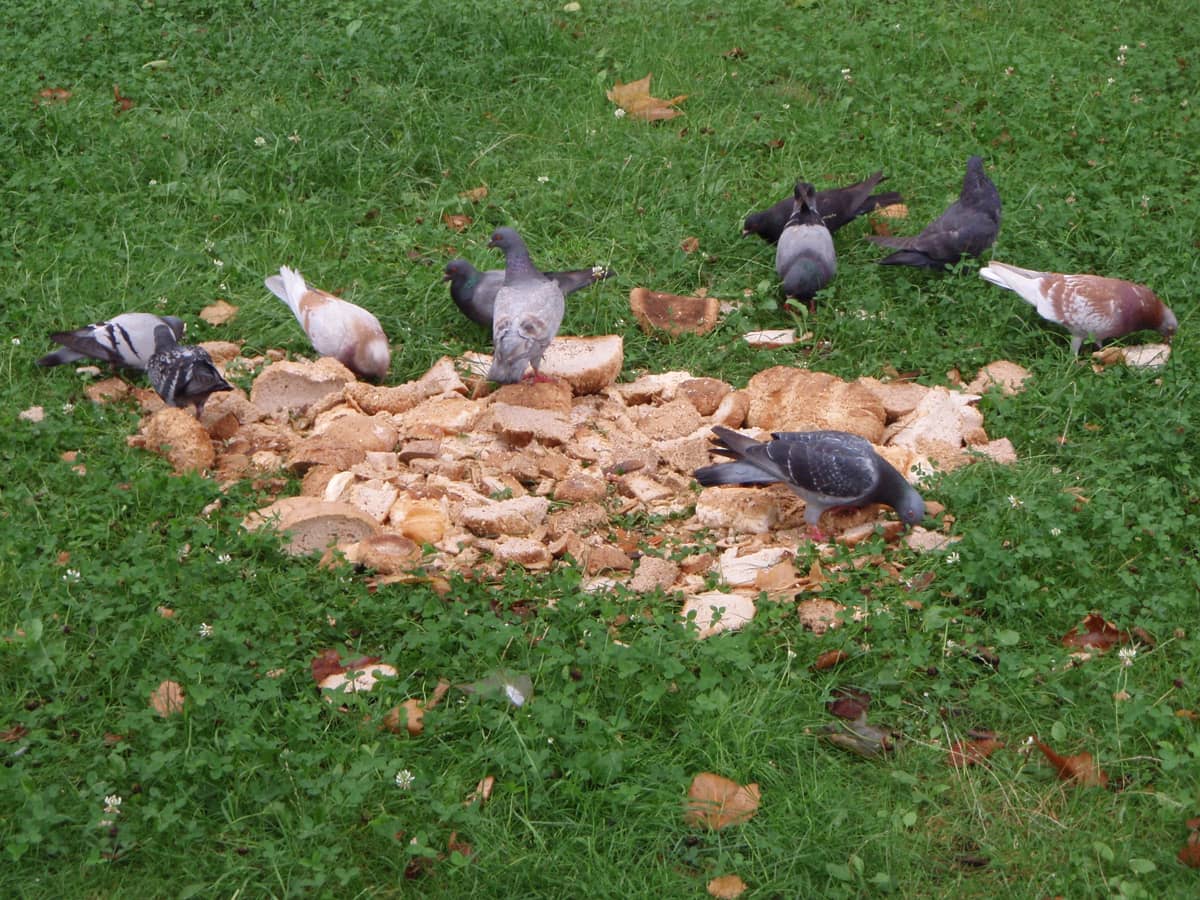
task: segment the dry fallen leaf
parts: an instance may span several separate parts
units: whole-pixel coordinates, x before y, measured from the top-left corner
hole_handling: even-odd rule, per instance
[[[650,93],[650,83],[652,74],[648,74],[643,78],[637,81],[624,84],[617,82],[612,89],[606,92],[607,98],[616,104],[632,117],[647,121],[653,121],[670,119],[682,114],[679,110],[671,108],[686,99],[687,95],[679,95],[668,100],[652,97]]]
[[[27,728],[23,725],[18,723],[0,732],[0,742],[14,742],[21,739],[29,733]]]
[[[458,194],[459,197],[474,203],[478,203],[488,196],[489,190],[485,184],[481,186],[463,191]]]
[[[1090,613],[1077,628],[1072,628],[1062,639],[1061,643],[1066,647],[1083,650],[1093,650],[1097,652],[1105,652],[1115,645],[1127,643],[1132,639],[1129,631],[1122,631],[1098,613]]]
[[[717,830],[731,825],[744,823],[754,816],[760,803],[760,789],[756,783],[743,786],[727,778],[705,771],[694,778],[689,788],[684,817],[687,824],[693,826],[704,826]]]
[[[232,320],[236,315],[239,308],[230,304],[224,300],[219,300],[200,311],[199,317],[212,326],[222,325]]]
[[[150,706],[163,718],[182,712],[186,699],[182,687],[174,681],[164,680],[159,685],[150,695]]]
[[[473,220],[470,216],[459,214],[443,214],[442,219],[443,223],[451,230],[457,232],[462,232],[471,225]]]
[[[1084,752],[1070,756],[1061,756],[1035,737],[1033,741],[1055,768],[1060,779],[1083,786],[1107,787],[1110,777],[1099,768],[1090,753]]]
[[[38,106],[44,103],[65,103],[71,98],[72,92],[64,88],[53,87],[40,90],[35,98],[34,105]]]
[[[680,246],[682,251],[686,254],[690,254],[696,252],[699,248],[700,244],[699,239],[693,236],[689,236],[682,241]]]
[[[955,768],[962,769],[974,764],[979,764],[996,750],[1005,746],[1003,742],[999,740],[993,735],[988,734],[957,742],[952,745],[948,753],[948,764]]]
[[[463,806],[469,806],[476,803],[483,804],[489,800],[492,794],[495,783],[495,776],[488,775],[479,781],[474,791],[468,796],[464,802]]]
[[[845,661],[849,658],[845,651],[837,649],[835,650],[829,650],[821,653],[811,667],[815,671],[825,671]]]
[[[114,83],[113,87],[114,103],[114,112],[118,115],[129,110],[134,107],[135,103],[131,98],[121,95],[118,85]]]
[[[410,698],[388,712],[385,716],[383,725],[388,730],[398,734],[402,729],[412,736],[419,736],[424,730],[423,719],[424,713],[438,705],[450,688],[450,682],[440,679],[429,699],[424,701],[417,698]]]
[[[826,703],[827,710],[830,714],[842,719],[852,721],[867,713],[872,698],[869,693],[855,688],[839,687],[831,691],[832,699]]]
[[[724,900],[734,900],[747,890],[747,885],[740,877],[734,874],[727,874],[713,879],[707,884],[706,889],[711,896]]]

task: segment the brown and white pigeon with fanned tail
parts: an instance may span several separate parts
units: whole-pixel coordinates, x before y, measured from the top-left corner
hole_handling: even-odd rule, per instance
[[[925,517],[924,500],[898,470],[877,454],[870,442],[859,436],[839,431],[782,432],[772,434],[772,441],[760,442],[722,426],[713,426],[716,441],[712,452],[735,460],[696,469],[693,475],[701,485],[757,485],[781,482],[805,501],[804,517],[814,535],[819,535],[819,519],[826,510],[837,507],[862,507],[876,503],[892,506],[906,525],[915,525]]]
[[[92,324],[72,331],[51,333],[50,339],[63,346],[35,361],[38,366],[56,366],[88,358],[105,361],[117,367],[145,370],[150,358],[157,350],[166,349],[182,338],[185,328],[184,321],[174,316],[161,316],[145,313],[124,313],[110,320]]]
[[[789,299],[800,299],[808,302],[811,312],[814,308],[814,297],[836,274],[836,254],[831,234],[814,204],[812,184],[798,182],[794,189],[793,211],[776,247],[776,271],[782,281],[785,295]]]
[[[451,298],[457,307],[466,317],[490,330],[493,323],[493,310],[496,295],[505,280],[505,269],[499,269],[480,271],[464,258],[455,258],[445,265],[443,280],[449,282]],[[591,268],[544,273],[557,283],[565,296],[602,280],[612,277],[615,273],[607,267],[597,266]]]
[[[194,404],[196,417],[200,417],[208,397],[213,393],[233,390],[232,386],[221,375],[208,352],[203,347],[192,345],[174,345],[151,356],[148,363],[147,372],[150,382],[164,402],[169,406],[182,408]]]
[[[502,249],[506,258],[504,281],[496,296],[493,313],[493,334],[494,358],[487,379],[503,384],[514,383],[522,379],[528,367],[532,367],[535,379],[539,377],[538,370],[543,354],[559,330],[565,310],[563,290],[558,283],[534,267],[524,241],[514,229],[504,226],[494,232],[487,246]]]
[[[885,177],[881,169],[860,182],[842,187],[817,191],[814,196],[814,204],[831,233],[836,231],[854,219],[875,209],[904,202],[901,194],[894,192],[870,193]],[[769,208],[749,214],[743,222],[743,236],[755,234],[772,245],[777,243],[794,210],[794,195],[790,195]]]
[[[360,377],[381,380],[387,375],[390,364],[390,350],[387,338],[377,318],[367,310],[324,291],[308,286],[299,272],[283,266],[279,274],[267,277],[264,283],[269,290],[287,304],[304,330],[318,354],[335,358]]]
[[[1169,342],[1176,332],[1178,324],[1175,314],[1147,287],[1123,280],[1087,274],[1062,274],[1029,270],[993,260],[979,271],[981,278],[1016,293],[1033,306],[1044,319],[1063,326],[1072,334],[1071,351],[1077,355],[1085,340],[1101,341],[1143,330],[1156,330]]]
[[[912,237],[868,236],[868,240],[898,250],[878,263],[885,265],[903,265],[945,270],[959,261],[964,254],[979,258],[995,241],[999,232],[1001,217],[1001,202],[998,190],[985,173],[982,158],[973,155],[968,161],[959,198],[919,234]]]

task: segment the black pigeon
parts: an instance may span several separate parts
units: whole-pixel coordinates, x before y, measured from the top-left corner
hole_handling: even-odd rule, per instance
[[[870,193],[885,177],[881,169],[859,183],[839,188],[827,189],[815,193],[815,204],[830,232],[834,232],[854,219],[875,209],[903,202],[902,196],[898,192]],[[794,206],[794,196],[788,196],[767,209],[752,213],[744,220],[743,235],[756,234],[768,243],[776,244],[790,217]]]
[[[985,173],[982,158],[973,155],[968,161],[960,196],[943,214],[915,237],[868,236],[868,240],[899,251],[879,261],[883,265],[903,265],[936,269],[945,269],[957,263],[964,254],[978,257],[994,243],[998,235],[1001,218],[1001,200],[996,187]]]
[[[877,454],[870,442],[859,436],[839,431],[781,432],[772,434],[773,441],[760,442],[721,426],[714,426],[715,442],[714,453],[736,460],[696,469],[694,476],[701,485],[754,485],[781,482],[805,501],[805,520],[816,535],[821,515],[828,509],[836,507],[860,507],[879,502],[893,507],[906,525],[915,525],[925,517],[924,500],[898,470]]]
[[[813,186],[805,182],[797,182],[794,193],[794,210],[778,242],[776,249],[776,271],[782,281],[785,295],[788,299],[800,299],[808,302],[810,311],[814,309],[814,295],[836,275],[836,255],[831,233],[813,204]]]
[[[124,313],[108,321],[91,324],[73,331],[51,333],[50,338],[63,347],[37,359],[36,364],[44,367],[61,365],[88,358],[104,361],[118,367],[145,370],[152,354],[175,344],[184,335],[185,323],[175,316],[161,316],[145,313]]]
[[[192,345],[176,345],[151,356],[147,368],[147,374],[152,385],[164,402],[169,406],[182,408],[194,403],[196,418],[200,417],[208,397],[213,393],[233,390],[232,386],[221,376],[208,352],[203,347]]]
[[[466,259],[456,258],[447,263],[443,280],[450,283],[450,292],[452,299],[460,311],[472,321],[487,328],[492,329],[493,310],[496,294],[504,282],[505,269],[479,271]],[[557,282],[564,296],[613,276],[614,272],[607,267],[597,266],[593,268],[544,273],[550,278]]]

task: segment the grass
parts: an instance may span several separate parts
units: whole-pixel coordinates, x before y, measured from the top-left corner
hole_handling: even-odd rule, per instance
[[[1195,896],[1198,876],[1174,859],[1200,802],[1200,735],[1182,711],[1197,707],[1197,493],[1193,289],[1197,274],[1197,21],[1176,4],[851,2],[585,3],[573,14],[554,2],[78,2],[72,10],[14,0],[0,14],[8,109],[0,134],[0,401],[8,432],[0,445],[1,731],[28,730],[0,747],[5,805],[0,891],[9,896],[698,896],[709,877],[735,871],[757,896]],[[457,583],[447,601],[416,585],[369,590],[360,575],[282,556],[276,540],[238,527],[261,493],[168,474],[161,459],[126,447],[134,410],[90,405],[74,372],[35,370],[49,331],[140,308],[180,313],[197,339],[236,336],[255,349],[308,350],[292,319],[261,285],[282,262],[375,311],[396,344],[391,382],[413,378],[441,355],[487,345],[457,318],[439,275],[452,254],[498,266],[485,240],[495,224],[516,225],[545,269],[608,263],[621,275],[570,300],[564,333],[624,333],[627,374],[682,368],[740,383],[768,364],[806,364],[846,377],[913,371],[928,385],[1004,357],[1034,372],[1027,392],[981,401],[990,435],[1011,437],[1022,460],[1013,467],[975,465],[937,478],[927,492],[956,516],[957,558],[913,558],[910,571],[937,575],[926,589],[880,588],[868,569],[833,590],[834,600],[860,601],[864,590],[894,610],[814,639],[784,609],[767,607],[742,633],[697,643],[677,623],[677,599],[584,595],[572,570],[491,585]],[[840,268],[811,321],[794,322],[777,308],[771,248],[738,237],[741,217],[784,195],[800,174],[826,187],[884,167],[919,228],[955,196],[967,155],[984,154],[1006,205],[995,257],[1043,269],[1102,272],[1152,284],[1182,321],[1165,371],[1093,370],[1068,356],[1066,335],[979,278],[883,269],[859,222],[837,235]],[[431,710],[424,737],[405,741],[363,723],[388,705],[430,692],[438,678],[474,682],[501,668],[531,675],[537,696],[522,710],[482,697]],[[748,299],[713,335],[660,344],[632,327],[625,295],[635,285]],[[1093,754],[1115,782],[1108,790],[1065,787],[1041,760],[1006,750],[962,774],[945,765],[945,747],[975,726]],[[894,759],[868,763],[816,740],[830,690],[848,682],[872,693],[875,713],[907,737]],[[763,807],[750,823],[712,834],[685,827],[679,809],[691,775],[706,770],[762,785]],[[340,716],[314,697],[308,663],[329,646],[395,663],[401,677]],[[1126,668],[1114,653],[1070,668],[1058,639],[1092,609],[1156,637]],[[685,116],[657,127],[615,118],[603,89],[653,71],[656,96],[686,93]],[[743,331],[797,324],[828,345],[819,356],[745,349]],[[186,685],[188,712],[159,720],[145,700],[165,677]],[[196,314],[219,296],[241,307],[234,324],[213,329]],[[818,652],[838,646],[852,658],[830,674],[808,671]],[[487,806],[462,804],[485,773],[498,780]],[[998,670],[953,651],[953,645],[994,647]],[[43,88],[68,88],[69,101],[34,103]],[[441,223],[445,213],[473,216],[461,235]],[[48,410],[37,426],[15,420],[32,403]],[[476,206],[458,194],[486,183],[489,198]],[[608,631],[617,614],[640,611],[617,635]],[[452,831],[474,854],[446,853]],[[113,85],[135,106],[114,114]],[[84,477],[60,457],[78,449]]]

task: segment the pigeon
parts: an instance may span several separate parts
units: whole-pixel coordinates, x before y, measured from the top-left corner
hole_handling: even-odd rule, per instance
[[[540,377],[537,370],[545,351],[557,333],[564,314],[564,294],[558,283],[535,268],[530,259],[525,243],[514,229],[502,226],[493,233],[487,246],[500,248],[506,255],[505,279],[495,298],[493,324],[494,359],[487,378],[500,384],[514,383],[522,379],[527,365],[532,366],[535,380]]]
[[[879,262],[884,265],[903,265],[936,269],[946,269],[958,262],[964,253],[979,258],[995,241],[999,231],[1001,216],[1001,201],[997,189],[985,173],[981,156],[971,156],[968,162],[959,199],[949,206],[944,213],[914,237],[868,236],[867,240],[898,250]]]
[[[360,377],[382,380],[387,374],[390,364],[390,351],[387,338],[377,318],[365,309],[319,289],[309,287],[299,272],[283,266],[279,274],[267,277],[264,283],[268,289],[288,305],[305,331],[318,354],[335,358]]]
[[[713,452],[736,460],[698,468],[693,475],[701,485],[752,485],[782,482],[805,501],[804,517],[814,536],[819,536],[818,524],[822,513],[833,507],[861,507],[876,503],[892,506],[906,525],[915,525],[924,519],[925,505],[921,496],[895,468],[877,454],[870,442],[859,436],[839,431],[780,432],[772,434],[772,441],[760,442],[722,426],[713,426],[716,442]]]
[[[233,390],[232,386],[221,376],[208,352],[201,346],[176,344],[153,354],[148,362],[147,371],[152,386],[167,405],[181,408],[194,403],[196,417],[200,418],[207,399],[213,393]]]
[[[1123,280],[1087,274],[1070,275],[1029,270],[993,260],[979,271],[981,278],[1016,293],[1033,306],[1044,319],[1064,326],[1072,333],[1071,350],[1077,355],[1085,339],[1092,338],[1098,345],[1102,340],[1119,337],[1141,330],[1158,330],[1169,343],[1178,327],[1176,315],[1147,287]]]
[[[813,186],[805,182],[797,182],[794,193],[794,210],[776,246],[776,271],[783,283],[785,296],[808,301],[810,311],[815,310],[814,295],[832,279],[836,272],[836,256],[831,234],[813,204]]]
[[[73,331],[51,333],[50,339],[64,346],[36,360],[36,364],[45,367],[70,363],[87,357],[108,362],[114,366],[141,370],[145,370],[151,356],[157,351],[175,343],[184,335],[185,323],[175,316],[161,316],[145,313],[124,313],[108,321],[91,324]]]
[[[878,208],[903,202],[902,196],[896,192],[886,192],[872,195],[871,191],[885,177],[881,169],[861,182],[840,188],[826,189],[815,193],[815,204],[831,233],[836,231],[857,217]],[[791,215],[794,205],[794,197],[790,195],[765,210],[751,213],[744,221],[743,236],[754,234],[771,244],[776,244]]]
[[[493,308],[496,294],[504,282],[505,270],[501,269],[480,271],[465,259],[457,258],[450,261],[445,268],[444,280],[450,283],[451,296],[458,309],[474,322],[491,330]],[[607,267],[597,266],[593,268],[544,273],[550,278],[556,281],[565,296],[599,281],[612,277],[615,273]]]

